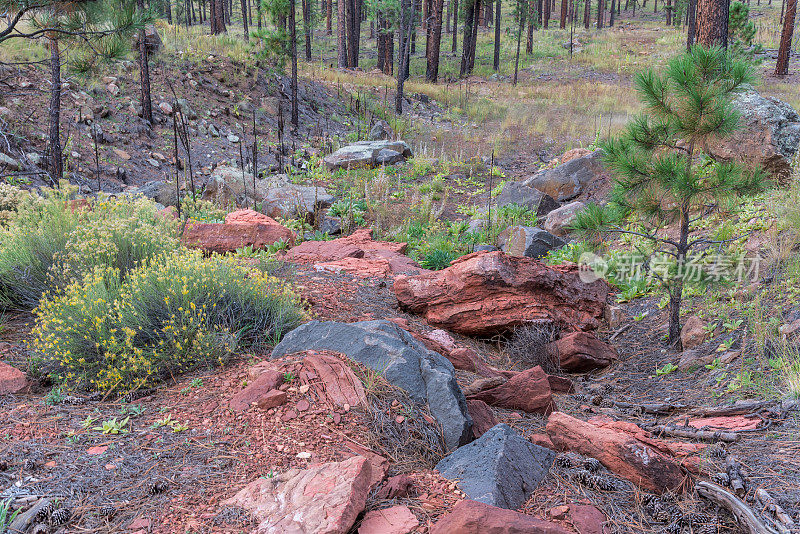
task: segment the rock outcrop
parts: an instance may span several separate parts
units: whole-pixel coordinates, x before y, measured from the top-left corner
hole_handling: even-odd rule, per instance
[[[510,181],[505,184],[503,190],[497,197],[494,202],[497,208],[501,208],[505,206],[513,204],[526,207],[539,216],[543,217],[559,207],[559,203],[550,196],[534,188],[519,182]]]
[[[507,425],[501,423],[492,428],[475,441],[460,448],[439,462],[435,468],[446,478],[457,481],[459,487],[470,499],[501,508],[518,509],[547,475],[555,457],[555,453],[548,449],[535,445],[517,433]]]
[[[355,456],[345,461],[324,463],[304,469],[292,469],[271,477],[261,477],[253,481],[231,498],[225,501],[224,505],[242,508],[251,513],[259,524],[252,532],[258,534],[292,533],[313,534],[346,534],[354,524],[357,517],[364,508],[369,488],[371,469],[370,463],[363,457]]]
[[[501,250],[512,256],[524,256],[535,259],[540,259],[547,255],[551,250],[557,249],[565,245],[564,241],[558,237],[553,235],[548,232],[537,227],[527,227],[518,225],[509,227],[499,234],[497,241]]]
[[[555,321],[567,330],[597,328],[601,323],[608,291],[608,284],[600,279],[589,284],[580,280],[577,266],[558,266],[550,267],[530,258],[514,257],[501,252],[478,252],[457,259],[446,269],[416,276],[399,276],[395,278],[394,289],[400,305],[404,309],[423,316],[429,324],[467,335],[490,335],[507,332],[522,324],[538,321]]]
[[[451,512],[440,519],[430,530],[430,534],[571,534],[571,531],[555,523],[541,520],[521,513],[496,507],[472,500],[462,500],[455,506]]]
[[[607,367],[618,359],[618,353],[613,346],[600,340],[593,334],[589,332],[573,332],[565,335],[548,346],[550,353],[557,357],[561,368],[566,371],[581,372]]]
[[[428,349],[395,323],[383,320],[346,323],[312,321],[297,328],[285,336],[272,352],[273,358],[309,350],[328,350],[338,352],[380,373],[390,383],[406,391],[414,401],[427,403],[433,415],[441,426],[446,447],[451,450],[472,441],[472,422],[467,412],[466,401],[456,381],[454,368],[446,358]]]
[[[374,141],[360,141],[342,148],[324,158],[324,160],[329,170],[334,171],[340,169],[351,169],[375,166],[379,163],[377,160],[382,151],[387,150],[397,153],[404,160],[413,156],[412,150],[404,141],[380,140]],[[387,153],[384,153],[384,159]]]
[[[787,180],[791,174],[791,163],[800,143],[800,115],[788,104],[775,98],[762,96],[756,90],[749,90],[739,95],[734,101],[734,106],[740,113],[739,128],[726,138],[708,142],[705,150],[718,159],[725,161],[736,160],[751,166],[760,166],[775,176],[781,181]]]
[[[543,170],[523,182],[523,184],[537,189],[561,202],[569,201],[581,194],[588,185],[595,181],[605,179],[605,170],[601,160],[602,150],[598,150],[593,153],[572,159],[553,168]]]
[[[666,491],[681,491],[687,480],[687,476],[675,460],[663,452],[625,432],[612,428],[598,426],[575,418],[560,412],[555,412],[550,415],[546,428],[553,444],[560,450],[571,451],[598,459],[609,470],[639,486],[644,490],[660,494]]]
[[[502,385],[482,391],[469,397],[470,400],[480,400],[491,406],[514,410],[520,410],[530,413],[550,414],[555,408],[549,377],[539,365],[530,369],[515,374]]]
[[[548,213],[546,220],[543,226],[546,231],[556,236],[563,236],[569,233],[568,226],[574,222],[576,218],[576,214],[585,207],[584,203],[577,201],[573,201]]]
[[[186,226],[182,238],[182,243],[189,248],[199,248],[208,252],[226,253],[247,246],[257,249],[263,249],[279,241],[293,242],[295,236],[290,230],[271,218],[250,210],[238,210],[227,215],[224,223],[205,223],[191,222]]]

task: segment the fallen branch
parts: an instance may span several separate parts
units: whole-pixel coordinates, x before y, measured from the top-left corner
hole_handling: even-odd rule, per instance
[[[39,513],[51,505],[51,500],[42,498],[27,511],[17,516],[14,520],[8,527],[8,533],[18,533],[25,532],[34,521]]]
[[[779,532],[764,524],[742,500],[721,487],[711,483],[703,481],[696,484],[696,488],[700,496],[705,497],[719,506],[726,509],[731,512],[740,527],[749,534],[780,534]]]
[[[726,472],[729,478],[729,484],[734,493],[740,497],[744,496],[747,490],[745,481],[741,473],[741,465],[736,457],[732,456],[728,456],[726,459]]]
[[[683,438],[705,440],[714,440],[728,442],[735,442],[739,436],[736,432],[718,431],[702,430],[689,427],[680,427],[673,425],[648,425],[646,430],[656,433],[671,436]]]
[[[683,405],[665,403],[645,404],[636,404],[619,401],[612,401],[613,405],[618,408],[625,409],[638,409],[645,413],[657,415],[668,415],[678,411],[688,410],[689,406]]]
[[[697,408],[689,412],[690,416],[708,417],[750,414],[761,410],[775,403],[774,401],[766,400],[760,400],[758,401],[750,401],[738,402],[731,405],[712,407],[703,407]]]
[[[774,515],[778,522],[777,529],[783,534],[789,534],[791,527],[795,527],[795,522],[765,489],[760,488],[755,491],[755,496],[765,509]]]

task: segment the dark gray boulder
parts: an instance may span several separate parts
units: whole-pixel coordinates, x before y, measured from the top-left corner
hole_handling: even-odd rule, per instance
[[[404,156],[399,152],[395,150],[384,148],[378,152],[378,153],[375,157],[375,165],[389,165],[399,163],[405,160]]]
[[[297,328],[285,336],[272,352],[273,358],[307,350],[329,350],[341,353],[383,375],[388,382],[406,391],[414,401],[427,403],[433,415],[441,426],[446,448],[452,450],[472,440],[472,421],[468,414],[465,398],[456,381],[454,367],[445,357],[428,349],[399,326],[385,319],[350,323],[312,321]]]
[[[500,423],[491,428],[475,441],[460,448],[439,462],[436,468],[446,479],[458,481],[458,486],[470,499],[501,508],[518,509],[547,475],[556,455],[554,451],[534,444],[518,434],[506,424]]]
[[[524,256],[539,259],[545,256],[550,251],[561,247],[565,245],[564,241],[558,237],[553,235],[548,232],[537,227],[511,226],[505,230],[499,235],[497,240],[498,244],[503,251],[510,255],[517,256]]]
[[[536,213],[538,217],[543,217],[560,206],[558,202],[551,196],[520,182],[507,182],[502,191],[495,200],[495,205],[499,208],[510,204],[514,204],[527,207],[532,211]]]
[[[606,175],[602,160],[602,150],[597,150],[591,154],[573,159],[550,169],[544,169],[521,183],[530,187],[537,189],[561,202],[571,200],[581,194],[588,184],[598,179],[603,179]]]

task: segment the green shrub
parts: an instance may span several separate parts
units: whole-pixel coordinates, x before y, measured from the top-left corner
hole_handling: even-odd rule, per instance
[[[36,307],[44,294],[61,290],[72,282],[79,281],[97,266],[111,266],[120,272],[121,276],[149,259],[178,247],[177,222],[160,216],[155,203],[145,199],[111,199],[89,200],[85,206],[73,206],[69,201],[74,188],[65,187],[61,190],[46,191],[44,198],[31,195],[20,203],[17,216],[0,235],[0,309],[30,310]]]
[[[45,297],[37,310],[31,345],[36,354],[40,369],[71,388],[104,390],[126,390],[161,381],[178,373],[204,366],[221,365],[237,347],[261,348],[274,343],[287,331],[299,324],[302,317],[297,298],[276,279],[262,274],[251,273],[233,259],[216,256],[206,260],[200,251],[185,251],[159,257],[132,271],[124,279],[119,269],[97,266],[82,281],[72,283],[60,294]]]

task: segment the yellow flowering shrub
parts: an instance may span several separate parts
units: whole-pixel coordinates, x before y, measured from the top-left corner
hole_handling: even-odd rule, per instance
[[[28,195],[18,206],[17,215],[6,228],[0,230],[0,308],[30,310],[36,307],[43,294],[61,290],[71,283],[82,279],[97,266],[110,266],[119,270],[122,275],[148,259],[178,248],[178,222],[158,216],[156,204],[146,199],[106,198],[86,199],[87,205],[73,205],[71,201],[76,189],[64,183],[60,189],[45,191],[43,197]]]
[[[298,325],[303,317],[297,296],[275,278],[250,272],[230,259],[217,256],[205,259],[200,251],[184,251],[157,257],[141,267],[131,270],[123,279],[119,270],[111,267],[96,267],[80,282],[71,283],[62,293],[44,298],[37,310],[31,345],[37,355],[41,369],[71,388],[95,390],[125,390],[156,382],[198,367],[221,365],[237,347],[258,347],[276,343],[284,333]]]
[[[0,182],[0,225],[5,227],[9,225],[17,215],[18,208],[29,195],[28,192],[5,182]]]

